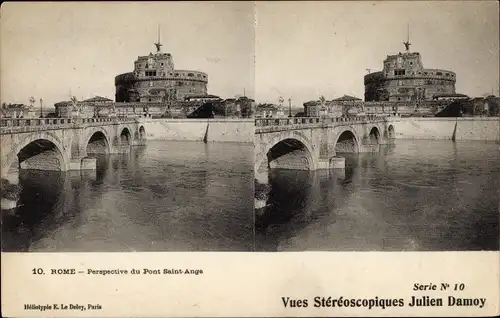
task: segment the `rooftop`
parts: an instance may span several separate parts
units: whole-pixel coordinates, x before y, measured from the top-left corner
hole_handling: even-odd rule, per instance
[[[334,101],[353,101],[362,100],[359,98],[347,95],[342,95],[344,96],[331,100]]]
[[[101,102],[99,103],[106,102],[114,102],[111,99],[99,96],[97,96],[90,98],[82,101],[85,102]]]
[[[186,99],[205,98],[220,98],[220,97],[215,95],[209,94],[206,95],[192,95],[186,96]]]
[[[433,95],[435,97],[468,97],[467,95],[459,93],[438,93]]]

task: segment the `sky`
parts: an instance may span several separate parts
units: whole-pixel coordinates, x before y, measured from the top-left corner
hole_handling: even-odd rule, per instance
[[[5,102],[28,103],[30,95],[43,100],[45,105],[69,99],[70,95],[85,99],[98,95],[114,99],[114,76],[132,71],[134,60],[155,51],[158,24],[161,28],[162,51],[172,53],[176,69],[201,70],[209,75],[208,92],[226,98],[245,93],[259,102],[277,102],[279,96],[292,99],[293,106],[300,107],[304,101],[317,99],[321,94],[330,100],[345,94],[364,98],[363,76],[368,72],[380,70],[387,55],[405,51],[402,42],[406,40],[408,23],[410,27],[411,51],[420,52],[425,67],[447,69],[457,73],[456,92],[477,96],[492,92],[499,96],[499,29],[498,6],[497,1],[385,2],[257,2],[180,2],[4,3],[1,8],[0,31],[0,99]]]
[[[492,92],[498,96],[499,58],[499,32],[498,3],[494,1],[485,2],[477,1],[440,1],[432,2],[416,1],[398,2],[256,2],[256,99],[276,103],[279,95],[283,95],[285,100],[292,98],[293,106],[301,105],[304,101],[315,100],[322,94],[329,100],[346,94],[364,99],[364,87],[363,78],[369,68],[373,71],[382,70],[385,56],[404,52],[405,48],[402,42],[407,40],[408,23],[410,32],[411,51],[421,53],[424,68],[441,68],[457,72],[456,92],[477,96]]]
[[[156,51],[155,45],[160,24],[162,51],[172,53],[175,68],[202,71],[208,73],[208,92],[227,98],[245,94],[253,96],[254,78],[254,15],[252,2],[242,3],[221,2],[217,3],[187,2],[156,3],[148,2],[98,2],[86,3],[66,2],[62,3],[4,3],[1,8],[0,30],[1,86],[0,96],[2,101],[28,104],[30,95],[38,101],[42,97],[46,106],[62,100],[69,100],[70,94],[85,99],[98,95],[114,99],[114,79],[116,75],[133,71],[134,61],[139,57]]]

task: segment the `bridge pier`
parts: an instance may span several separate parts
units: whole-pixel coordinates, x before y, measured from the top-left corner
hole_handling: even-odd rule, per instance
[[[345,157],[336,156],[335,157],[327,158],[320,158],[318,161],[318,165],[317,170],[323,170],[328,169],[326,170],[333,169],[344,169],[345,167]]]
[[[337,169],[344,169],[345,167],[345,158],[343,157],[335,157],[330,159],[330,168]]]
[[[110,152],[110,154],[126,154],[130,153],[131,149],[131,145],[119,145],[111,147]]]
[[[97,159],[95,158],[90,158],[86,157],[88,158],[82,158],[81,161],[80,170],[96,170],[97,166]]]
[[[96,170],[97,166],[97,160],[98,159],[94,158],[84,157],[86,158],[76,159],[71,159],[67,171],[86,170]]]
[[[317,170],[322,170],[331,168],[330,167],[330,160],[327,158],[320,158],[318,161],[318,165]]]
[[[376,153],[380,151],[380,144],[362,144],[361,146],[360,144],[359,151],[361,153]]]
[[[138,146],[145,146],[146,144],[146,139],[142,138],[141,139],[135,140],[133,142],[131,146],[133,147]]]

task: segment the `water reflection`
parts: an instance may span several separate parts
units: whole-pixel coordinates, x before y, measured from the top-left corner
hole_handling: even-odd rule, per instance
[[[2,251],[91,251],[238,250],[249,250],[253,248],[253,175],[252,171],[253,145],[243,144],[209,144],[186,142],[150,142],[147,147],[136,148],[129,154],[97,156],[97,171],[67,173],[32,171],[21,171],[19,181],[21,191],[17,209],[7,211],[2,209]]]
[[[258,213],[256,223],[257,234],[256,239],[257,249],[273,251],[280,250],[390,250],[394,251],[417,250],[497,250],[499,246],[498,203],[500,184],[499,155],[497,145],[490,143],[455,143],[444,141],[398,141],[396,145],[384,146],[380,154],[347,155],[345,170],[325,172],[321,171],[316,172],[285,170],[273,170],[269,172],[269,184],[271,188],[267,202],[267,207]]]
[[[15,250],[25,250],[30,246],[31,242],[40,239],[46,231],[50,231],[65,223],[70,218],[74,218],[78,221],[78,216],[71,207],[78,201],[78,191],[73,191],[79,187],[81,178],[77,176],[67,173],[43,171],[31,171],[21,170],[19,173],[19,185],[21,189],[17,203],[17,208],[6,211],[2,210],[2,247],[4,251],[13,250],[9,247],[16,246]]]

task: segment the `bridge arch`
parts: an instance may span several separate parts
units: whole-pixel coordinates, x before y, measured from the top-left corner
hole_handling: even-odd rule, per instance
[[[146,134],[145,129],[143,125],[140,125],[140,127],[134,131],[134,142],[139,143],[145,140]]]
[[[336,153],[359,153],[360,149],[360,144],[359,139],[354,129],[348,128],[344,128],[338,132],[337,138],[335,138],[335,143],[334,145]]]
[[[146,133],[145,129],[143,125],[142,124],[139,128],[139,138],[140,140],[144,140],[146,137]]]
[[[70,161],[69,157],[61,140],[53,134],[49,132],[43,132],[39,133],[31,133],[19,142],[14,145],[2,164],[2,176],[6,175],[17,158],[18,163],[21,165],[22,162],[29,160],[24,168],[25,169],[54,170],[66,171]],[[30,160],[35,157],[35,160]]]
[[[110,153],[111,151],[110,145],[109,134],[103,129],[97,128],[90,132],[85,144],[87,154],[94,153]]]
[[[310,140],[306,137],[299,133],[295,132],[296,133],[290,133],[280,134],[272,138],[266,145],[261,152],[257,155],[255,169],[259,169],[263,162],[267,159],[268,165],[271,168],[285,168],[293,166],[293,169],[306,170],[315,170],[318,164],[317,159],[314,155],[314,148]]]
[[[370,144],[375,145],[380,144],[381,139],[380,130],[377,126],[373,126],[370,130],[368,135],[368,139]]]
[[[395,129],[393,124],[390,124],[387,129],[387,138],[390,139],[395,139],[396,133],[395,134]]]
[[[119,138],[121,145],[131,145],[132,139],[132,135],[131,131],[133,131],[128,127],[123,127],[122,129],[121,127]]]

